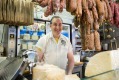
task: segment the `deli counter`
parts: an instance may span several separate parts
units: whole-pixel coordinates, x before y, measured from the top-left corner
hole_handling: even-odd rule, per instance
[[[36,56],[32,54],[28,51],[23,51],[25,52],[21,52],[20,54],[22,53],[22,55],[19,55],[19,56],[15,58],[11,57],[0,57],[0,80],[34,80],[32,79],[33,75],[32,75],[33,73],[33,67],[34,67],[37,65],[32,62],[36,60],[35,57]],[[80,80],[119,80],[119,68],[110,70],[97,74],[96,74],[89,76],[81,77],[81,75],[76,75],[80,77]],[[83,66],[83,64],[80,64],[80,66]],[[79,69],[80,68],[77,68],[77,72]],[[32,53],[34,52],[33,50]],[[76,74],[75,72],[74,74]]]
[[[23,73],[26,67],[29,65],[27,61],[25,60],[24,59],[25,56],[27,58],[29,56],[25,55],[24,56],[15,58],[2,58],[1,56],[0,61],[1,61],[0,64],[0,80],[32,80],[32,73],[26,73],[28,74],[24,73],[26,74]],[[116,70],[110,70],[102,73],[87,77],[86,76],[82,78],[79,79],[82,80],[119,80],[119,69],[114,69]]]

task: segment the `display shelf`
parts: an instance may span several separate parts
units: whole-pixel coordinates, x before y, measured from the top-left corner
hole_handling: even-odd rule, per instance
[[[77,48],[81,48],[83,46],[79,45],[74,46]]]
[[[94,51],[96,50],[91,50],[88,49],[84,50],[80,50],[83,51]]]
[[[77,42],[81,42],[81,39],[80,38],[75,41]]]
[[[31,40],[33,39],[27,40],[21,39],[19,40],[29,42],[27,41],[36,42],[39,40]]]
[[[33,50],[35,51],[36,50],[32,48],[30,49],[19,49],[22,51]]]
[[[81,49],[82,51],[81,40],[80,34],[77,27],[76,29],[75,27],[75,36],[74,34],[75,38],[74,36],[75,42],[75,48],[74,46],[75,50],[75,53],[80,52]]]

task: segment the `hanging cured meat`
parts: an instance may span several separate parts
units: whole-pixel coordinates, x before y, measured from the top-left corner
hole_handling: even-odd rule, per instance
[[[58,10],[58,8],[60,4],[60,0],[52,0],[53,11],[55,14]]]
[[[91,24],[91,29],[93,29],[94,18],[93,17],[93,13],[90,9],[90,12],[91,22],[90,26]]]
[[[96,31],[94,31],[94,41],[95,49],[96,51],[100,51],[101,50],[100,37],[99,33]]]
[[[60,0],[60,7],[59,12],[62,12],[65,5],[65,1],[64,0]]]
[[[42,7],[46,7],[48,5],[48,1],[50,0],[38,0],[39,5]]]
[[[115,12],[114,21],[115,25],[117,25],[118,27],[119,23],[119,10],[118,12],[119,7],[118,4],[115,4],[114,8],[115,6],[114,10]]]
[[[108,14],[108,20],[110,21],[112,17],[112,14],[111,9],[109,3],[109,1],[108,0],[104,0],[107,6]]]
[[[90,9],[92,9],[93,5],[93,1],[91,0],[87,0],[89,10]]]
[[[66,9],[67,11],[72,13],[72,12],[76,11],[77,6],[77,2],[76,4],[77,0],[66,0]]]
[[[97,21],[98,19],[98,15],[97,10],[95,6],[94,7],[93,5],[92,10],[94,21]]]
[[[44,13],[45,18],[46,17],[52,14],[53,13],[53,9],[52,0],[49,0],[47,8],[45,12]]]
[[[109,16],[108,13],[109,15],[108,10],[106,3],[106,2],[103,1],[104,3],[104,11],[105,9],[104,17],[107,21]]]
[[[90,50],[94,50],[95,46],[94,48],[94,34],[93,31],[90,35],[90,39],[88,49]]]
[[[88,8],[88,4],[86,0],[82,0],[82,9],[85,10]]]
[[[111,24],[116,25],[114,26],[119,27],[119,4],[111,1],[110,4],[112,16],[111,19],[110,23],[111,21]]]
[[[85,35],[85,45],[86,49],[88,49],[90,41],[90,35]]]
[[[2,24],[15,25],[19,26],[20,25],[29,25],[33,24],[33,20],[35,19],[33,19],[34,13],[33,15],[34,8],[33,3],[28,1],[20,0],[0,0],[0,23]]]
[[[82,0],[77,0],[77,5],[76,12],[76,16],[80,18],[82,15]]]
[[[96,20],[93,24],[94,30],[98,30],[99,28],[99,24]]]
[[[114,10],[115,6],[114,8],[115,4],[115,3],[111,1],[110,4],[112,15],[111,21],[110,21],[113,25],[114,23]]]
[[[98,20],[99,23],[102,24],[104,20],[104,12],[105,14],[104,7],[104,2],[99,0],[96,0],[96,2],[98,14],[99,19]]]

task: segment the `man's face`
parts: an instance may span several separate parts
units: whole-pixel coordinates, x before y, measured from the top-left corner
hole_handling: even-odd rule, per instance
[[[61,32],[63,27],[62,24],[62,20],[59,18],[55,18],[52,20],[51,29],[54,36],[59,36]]]

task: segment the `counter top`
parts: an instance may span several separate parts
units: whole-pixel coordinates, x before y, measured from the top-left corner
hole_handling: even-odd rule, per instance
[[[0,57],[0,63],[6,59],[6,57]]]
[[[84,62],[75,62],[74,65],[77,66],[83,66]]]

